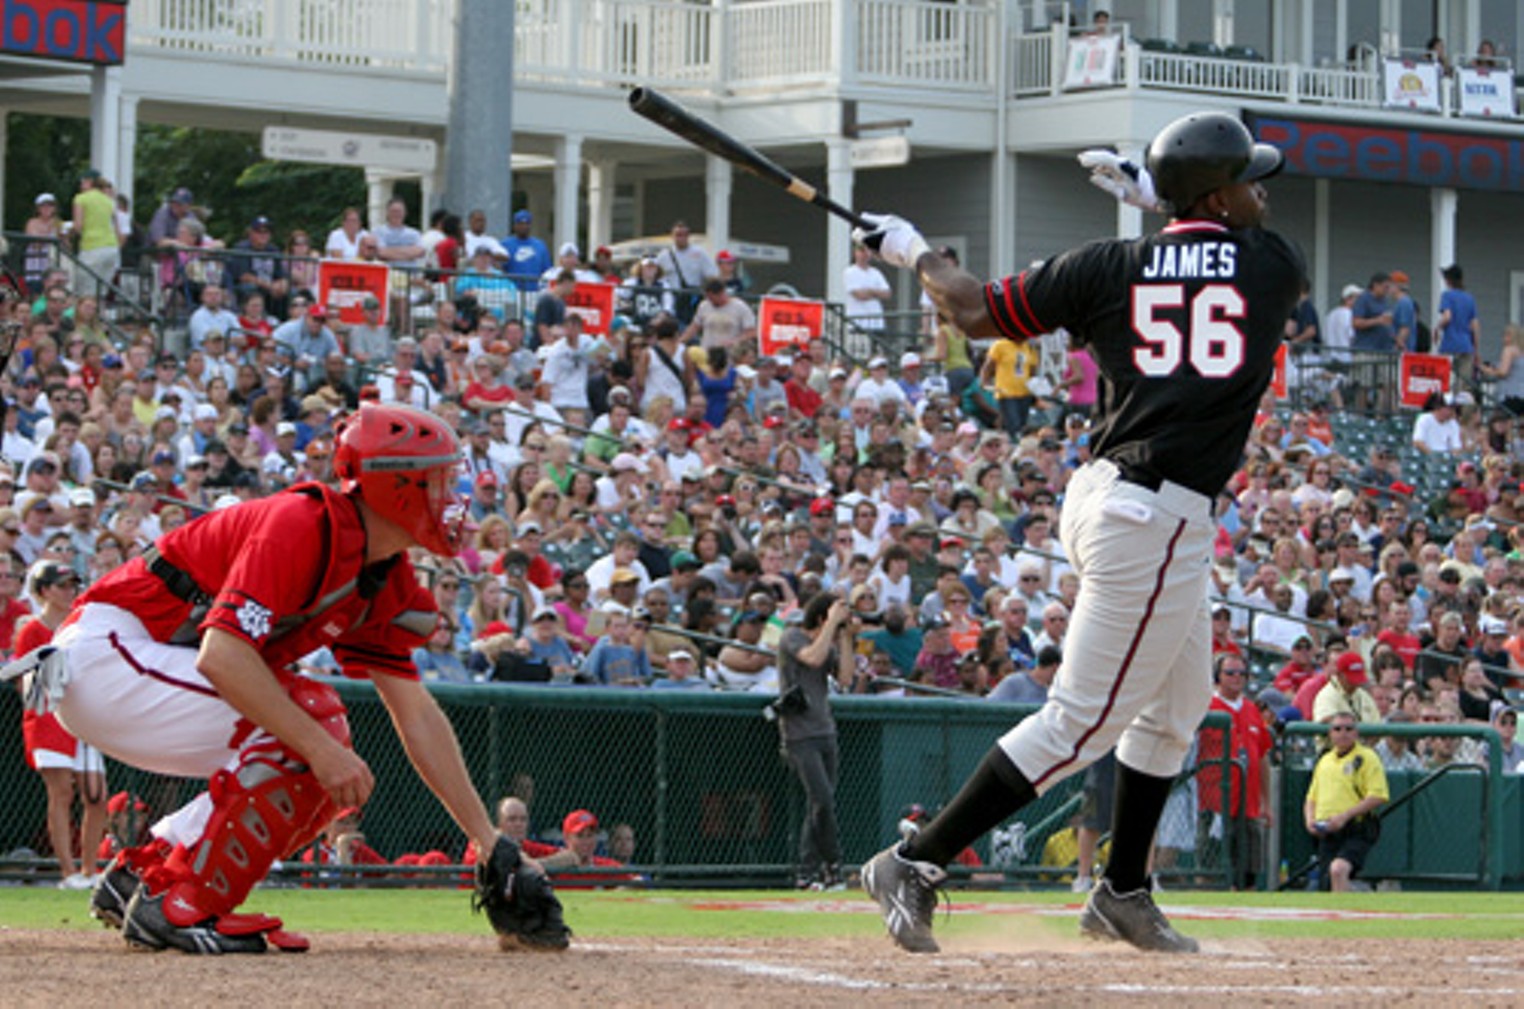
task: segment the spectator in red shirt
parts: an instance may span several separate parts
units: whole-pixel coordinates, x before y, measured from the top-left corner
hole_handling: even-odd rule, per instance
[[[360,832],[361,811],[359,807],[346,807],[338,812],[316,841],[302,853],[301,861],[309,865],[386,865],[388,861],[365,842],[364,834]]]
[[[29,607],[17,598],[23,585],[17,563],[9,553],[0,555],[0,653],[9,658],[11,654],[17,623],[31,612]]]
[[[1386,612],[1382,614],[1382,629],[1377,636],[1377,643],[1389,646],[1400,658],[1408,671],[1413,671],[1418,653],[1422,647],[1419,637],[1410,630],[1411,606],[1405,601],[1395,601],[1388,604]]]
[[[1234,638],[1232,631],[1232,612],[1227,606],[1218,606],[1212,612],[1212,651],[1214,659],[1218,654],[1229,653],[1243,657],[1242,648]]]
[[[1197,856],[1202,865],[1217,865],[1225,848],[1232,853],[1234,888],[1251,890],[1255,883],[1254,867],[1261,863],[1265,833],[1272,820],[1269,806],[1263,801],[1269,790],[1269,762],[1265,759],[1274,744],[1259,707],[1245,696],[1249,666],[1241,657],[1225,654],[1214,658],[1213,671],[1215,690],[1208,711],[1227,713],[1232,722],[1228,737],[1229,757],[1236,761],[1243,761],[1244,775],[1231,774],[1229,782],[1229,808],[1224,818],[1222,786],[1222,733],[1212,728],[1199,733],[1199,747]]]
[[[798,354],[793,358],[789,377],[784,383],[784,388],[790,410],[802,418],[813,419],[823,403],[822,395],[809,386],[809,382],[813,369],[813,363],[810,357],[804,354]]]
[[[1309,679],[1319,672],[1316,653],[1312,639],[1305,634],[1294,640],[1291,651],[1291,657],[1278,672],[1273,681],[1273,687],[1289,696],[1294,696]]]

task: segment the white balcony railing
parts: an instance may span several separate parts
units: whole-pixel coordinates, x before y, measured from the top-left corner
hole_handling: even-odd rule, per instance
[[[894,85],[909,83],[932,87],[980,91],[988,94],[995,83],[993,73],[997,15],[993,5],[980,3],[958,4],[929,4],[913,0],[856,0],[856,75],[861,81]]]
[[[833,77],[836,62],[832,55],[832,0],[757,0],[731,6],[728,13],[731,62],[727,85],[736,90],[826,82]]]
[[[366,67],[432,74],[445,73],[453,43],[454,0],[190,0],[136,0],[129,6],[128,29],[131,46],[223,58]]]

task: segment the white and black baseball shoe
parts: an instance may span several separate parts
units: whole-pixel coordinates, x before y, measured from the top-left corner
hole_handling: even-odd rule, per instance
[[[265,936],[259,933],[230,935],[219,932],[216,918],[208,918],[190,926],[177,926],[166,917],[163,905],[167,894],[150,895],[146,886],[140,886],[127,907],[122,928],[124,939],[134,948],[156,951],[172,948],[188,953],[205,955],[265,953],[268,948]]]
[[[1116,894],[1108,879],[1100,878],[1091,891],[1080,917],[1081,934],[1089,938],[1124,941],[1141,950],[1153,952],[1193,953],[1200,952],[1197,940],[1178,933],[1155,903],[1148,887],[1122,895]]]
[[[879,903],[886,926],[895,943],[907,951],[915,953],[935,953],[940,949],[932,934],[932,922],[938,899],[938,889],[947,877],[945,870],[929,862],[915,861],[901,854],[897,843],[881,852],[862,867],[861,877],[864,890]]]
[[[98,876],[91,896],[90,915],[109,927],[121,929],[127,907],[140,885],[140,879],[126,865],[113,865]]]

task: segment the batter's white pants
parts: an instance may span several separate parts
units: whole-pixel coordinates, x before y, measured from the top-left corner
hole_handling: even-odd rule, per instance
[[[1177,775],[1211,697],[1208,581],[1215,526],[1208,497],[1167,481],[1157,492],[1122,480],[1116,465],[1097,460],[1079,469],[1068,485],[1062,517],[1061,543],[1083,581],[1062,647],[1063,659],[1044,707],[1004,735],[998,744],[1040,794],[1116,746],[1119,761],[1134,770],[1160,777]]]
[[[222,699],[196,668],[197,649],[154,641],[134,614],[112,605],[92,603],[56,635],[54,644],[67,651],[71,678],[57,709],[60,721],[73,735],[128,765],[167,775],[206,780],[220,769],[237,767],[241,749],[272,739]],[[154,826],[154,834],[172,843],[193,844],[201,835],[212,806],[205,793]]]

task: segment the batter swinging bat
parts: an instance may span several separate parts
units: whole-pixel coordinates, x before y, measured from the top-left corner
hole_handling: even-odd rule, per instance
[[[841,205],[746,144],[742,143],[653,89],[639,86],[629,94],[629,105],[634,112],[693,144],[734,164],[785,190],[797,198],[818,206],[858,227],[871,232],[874,228],[853,211]]]

